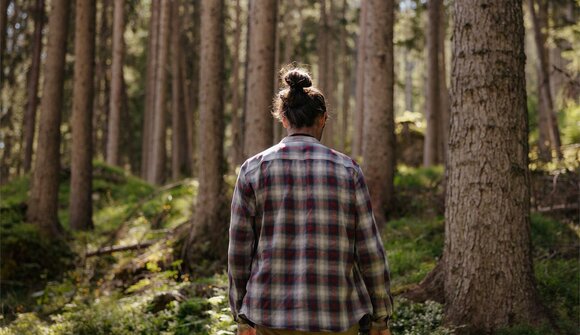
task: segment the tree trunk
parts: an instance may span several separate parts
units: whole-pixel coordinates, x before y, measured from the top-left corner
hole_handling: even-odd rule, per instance
[[[23,164],[24,172],[28,173],[31,169],[35,131],[36,111],[39,100],[38,95],[39,78],[40,74],[42,43],[42,31],[44,24],[44,0],[37,0],[35,8],[32,12],[32,16],[34,23],[34,28],[32,57],[31,66],[28,74],[27,97],[27,101],[26,112],[23,123],[24,139],[24,153]]]
[[[111,85],[110,106],[108,122],[106,161],[109,165],[119,166],[120,126],[120,122],[122,103],[123,71],[124,53],[124,29],[125,25],[124,20],[124,1],[114,1],[113,36],[113,44],[112,49],[113,51],[111,77]]]
[[[4,60],[6,56],[6,48],[7,28],[8,14],[7,9],[8,11],[9,0],[0,0],[0,90],[3,86],[5,81],[4,74]]]
[[[199,93],[200,109],[199,140],[203,144],[200,148],[200,160],[204,163],[199,165],[199,190],[194,221],[185,250],[186,266],[190,269],[195,269],[198,259],[211,260],[225,260],[227,245],[223,243],[223,237],[227,232],[228,227],[227,220],[220,219],[225,211],[225,205],[223,175],[223,114],[224,60],[224,33],[223,29],[224,9],[224,0],[202,0],[201,31],[203,38],[201,42],[200,69],[200,89]],[[267,82],[272,83],[271,76]]]
[[[65,63],[67,32],[68,31],[70,0],[54,0],[50,2],[52,7],[48,25],[48,39],[44,72],[44,81],[39,128],[37,152],[27,213],[27,221],[36,224],[42,232],[52,237],[59,237],[62,233],[62,228],[58,220],[58,199],[60,160],[59,148],[60,144],[60,134],[61,112],[63,107],[64,67]]]
[[[355,118],[353,134],[353,144],[352,153],[356,160],[362,155],[363,138],[364,130],[364,115],[365,105],[364,96],[365,70],[366,56],[365,52],[366,48],[366,42],[365,44],[367,25],[367,9],[368,5],[365,0],[361,5],[359,22],[360,22],[359,34],[357,44],[357,56],[356,60],[357,64],[356,73],[356,81],[355,104],[354,118]]]
[[[443,0],[438,3],[440,7],[439,28],[439,74],[440,104],[439,137],[438,158],[440,163],[445,164],[447,158],[449,133],[450,126],[449,121],[449,93],[447,84],[446,57],[446,35],[447,19],[446,10]]]
[[[405,47],[403,54],[405,71],[405,110],[410,112],[414,112],[413,93],[413,74],[415,63],[409,59],[410,48]]]
[[[247,64],[245,112],[245,133],[253,136],[244,136],[244,156],[249,157],[271,146],[273,141],[273,135],[271,111],[273,92],[273,83],[275,64],[275,50],[276,8],[276,0],[266,0],[262,1],[252,0],[250,4],[249,19],[249,46]]]
[[[540,118],[540,121],[547,121],[547,126],[549,133],[550,146],[555,152],[558,159],[562,158],[560,135],[557,121],[554,109],[550,82],[548,54],[546,47],[546,37],[541,28],[547,28],[547,2],[544,0],[538,0],[539,8],[539,12],[537,15],[534,5],[535,0],[529,0],[530,13],[532,17],[535,41],[539,63],[539,72],[540,76],[538,79],[541,85],[540,100],[546,116],[545,118]]]
[[[110,25],[109,14],[111,6],[110,3],[111,0],[103,0],[101,3],[99,29],[97,40],[98,46],[97,60],[95,66],[95,78],[96,82],[93,115],[93,141],[94,157],[105,160],[106,154],[107,123],[110,97],[110,68],[107,64],[110,53],[110,45],[109,41],[110,31]]]
[[[342,58],[341,68],[342,80],[342,106],[341,113],[342,117],[341,124],[341,140],[339,149],[346,152],[349,141],[349,134],[348,129],[350,109],[350,104],[351,88],[350,84],[351,80],[350,61],[350,51],[347,38],[348,34],[346,26],[347,24],[347,18],[348,4],[347,0],[343,0],[341,18],[340,33],[340,37],[339,41],[341,50],[340,55]],[[338,117],[337,122],[338,124]]]
[[[87,230],[93,228],[92,215],[92,127],[94,72],[95,24],[96,4],[95,0],[76,1],[75,16],[75,55],[74,88],[72,119],[72,151],[70,209],[70,227],[75,230]]]
[[[394,19],[394,5],[393,0],[373,0],[367,2],[368,9],[366,26],[364,74],[364,114],[363,155],[364,170],[374,211],[379,227],[383,227],[386,220],[385,212],[389,208],[393,198],[393,183],[395,164],[394,108],[393,101],[394,95],[393,29]]]
[[[448,324],[469,326],[464,331],[492,332],[500,328],[520,323],[538,324],[546,319],[536,291],[531,257],[527,119],[525,83],[524,25],[521,1],[493,1],[469,0],[454,2],[455,22],[453,44],[453,70],[451,90],[451,129],[449,147],[447,191],[446,195],[445,230],[445,319]],[[501,18],[502,24],[497,25],[497,18]]]
[[[185,127],[182,95],[180,80],[181,29],[179,9],[180,5],[179,1],[174,1],[172,11],[172,30],[171,41],[172,59],[171,63],[172,73],[172,150],[172,180],[178,180],[184,171],[185,153],[184,151],[186,139],[186,132]]]
[[[159,38],[159,25],[160,1],[152,1],[151,6],[151,14],[149,28],[149,33],[147,55],[147,68],[145,94],[145,105],[142,144],[142,159],[141,174],[142,178],[146,179],[149,173],[151,160],[150,156],[152,144],[152,133],[154,113],[156,78],[156,70],[158,66]]]
[[[233,92],[232,97],[232,162],[234,167],[243,163],[243,152],[242,125],[240,111],[240,61],[241,35],[242,26],[241,17],[242,10],[240,0],[236,0],[236,4],[234,30],[233,60],[232,69],[233,74],[232,87]]]
[[[318,52],[318,67],[319,87],[325,96],[327,111],[329,115],[323,135],[322,141],[326,146],[335,147],[334,135],[336,134],[334,130],[336,121],[335,112],[335,105],[334,82],[335,78],[334,73],[335,69],[332,63],[332,58],[329,52],[334,51],[334,45],[331,31],[332,13],[333,6],[332,4],[333,0],[330,0],[331,4],[329,9],[327,5],[327,0],[320,1],[320,20],[317,44]]]
[[[163,183],[165,172],[166,146],[166,90],[167,76],[166,65],[168,62],[171,10],[172,0],[168,0],[161,3],[159,37],[158,61],[156,71],[155,102],[154,107],[152,141],[149,172],[147,181],[157,185]]]
[[[440,117],[441,111],[440,99],[441,95],[440,90],[439,55],[440,57],[439,48],[440,37],[439,33],[440,23],[440,12],[442,5],[442,1],[436,0],[429,0],[427,4],[428,10],[428,27],[426,36],[427,44],[427,86],[426,109],[426,125],[424,148],[423,165],[428,167],[439,163],[438,158],[438,150],[440,131]]]

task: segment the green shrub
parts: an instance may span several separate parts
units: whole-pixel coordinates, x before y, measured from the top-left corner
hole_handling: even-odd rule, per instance
[[[391,329],[394,335],[442,335],[453,334],[452,330],[442,327],[441,324],[443,317],[443,306],[435,302],[429,301],[425,303],[414,303],[404,299],[397,299],[393,317],[391,321]]]

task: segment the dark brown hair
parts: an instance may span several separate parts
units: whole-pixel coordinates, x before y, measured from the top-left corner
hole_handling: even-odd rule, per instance
[[[287,87],[281,90],[275,98],[273,115],[281,121],[283,116],[285,116],[293,128],[309,127],[313,125],[316,118],[322,115],[326,112],[326,108],[324,96],[317,88],[313,87],[311,79],[307,71],[301,68],[294,68],[284,71],[282,77]]]

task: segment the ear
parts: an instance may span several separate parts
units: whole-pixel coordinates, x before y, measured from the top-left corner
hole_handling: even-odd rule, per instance
[[[283,115],[281,121],[284,128],[287,129],[291,126],[290,125],[288,119],[284,116]]]
[[[319,127],[323,127],[326,123],[328,118],[328,115],[326,111],[324,114],[320,116],[318,121],[319,123]]]

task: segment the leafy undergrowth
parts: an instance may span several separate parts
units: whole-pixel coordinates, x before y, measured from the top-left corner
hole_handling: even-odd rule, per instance
[[[156,188],[120,170],[95,162],[94,196],[95,204],[94,220],[95,230],[89,233],[72,233],[66,246],[44,245],[38,237],[34,226],[23,223],[28,179],[22,178],[2,187],[0,228],[2,236],[2,307],[4,318],[0,334],[199,334],[203,335],[236,334],[227,301],[227,276],[222,272],[206,278],[193,278],[181,272],[182,265],[180,260],[165,261],[175,246],[162,238],[193,215],[193,205],[197,189],[196,180],[185,180],[178,183]],[[384,229],[383,236],[392,274],[392,290],[396,294],[417,283],[435,266],[443,250],[444,224],[438,203],[442,172],[440,168],[423,169],[401,168],[396,180],[398,190],[403,190],[398,201],[406,205]],[[570,225],[539,215],[532,215],[532,228],[536,277],[540,293],[547,307],[553,313],[562,333],[574,335],[580,314],[579,297],[578,226]],[[453,330],[442,327],[443,306],[433,302],[418,304],[397,297],[392,326],[393,334],[401,335],[428,334],[453,334]],[[162,241],[144,250],[126,251],[86,258],[85,253],[107,246],[130,245],[146,241]],[[68,227],[68,178],[65,173],[60,189],[61,209],[60,218],[64,228]],[[507,335],[526,334],[549,334],[548,330],[540,331],[525,325],[520,325],[500,332]],[[405,199],[413,193],[420,194],[405,204]],[[231,187],[236,177],[227,176],[226,180]],[[10,250],[22,250],[32,254],[16,253]],[[10,249],[4,247],[12,240]]]

